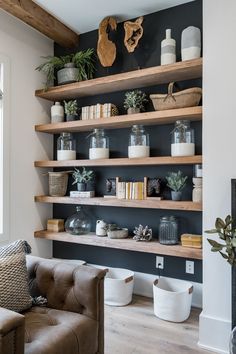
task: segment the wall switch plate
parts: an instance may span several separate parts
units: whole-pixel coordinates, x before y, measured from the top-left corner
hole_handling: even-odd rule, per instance
[[[164,257],[156,256],[156,268],[163,269],[164,269]]]
[[[186,261],[186,273],[190,274],[194,274],[194,261]]]

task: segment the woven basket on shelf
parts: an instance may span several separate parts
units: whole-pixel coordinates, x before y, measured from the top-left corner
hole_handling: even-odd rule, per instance
[[[169,84],[168,89],[168,94],[151,94],[150,97],[152,101],[155,110],[162,110],[182,108],[187,107],[191,107],[199,105],[202,95],[202,89],[198,87],[195,87],[184,90],[174,93],[173,92],[174,85],[175,83],[173,82]]]
[[[67,190],[68,178],[68,173],[70,172],[48,172],[49,178],[49,195],[52,196],[58,197],[62,196],[65,196]]]

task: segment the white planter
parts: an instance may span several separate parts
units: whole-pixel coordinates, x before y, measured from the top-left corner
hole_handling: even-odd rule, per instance
[[[74,150],[57,150],[57,159],[58,161],[67,160],[76,160],[76,151]]]
[[[140,158],[149,157],[150,155],[150,148],[149,146],[137,145],[131,145],[133,146],[128,146],[128,157],[131,158]]]
[[[155,280],[153,284],[154,311],[154,314],[161,319],[174,322],[181,322],[185,321],[189,317],[191,308],[193,287],[191,283],[189,282],[176,279],[171,279],[161,278]]]
[[[193,143],[172,143],[171,146],[171,156],[194,156],[195,154],[195,144]]]
[[[132,297],[134,282],[134,272],[125,269],[115,268],[110,268],[106,275],[104,285],[104,300],[106,305],[115,306],[123,306],[128,305],[132,301]]]
[[[109,157],[109,149],[107,148],[90,148],[89,151],[89,159],[93,160],[96,159],[108,159]]]

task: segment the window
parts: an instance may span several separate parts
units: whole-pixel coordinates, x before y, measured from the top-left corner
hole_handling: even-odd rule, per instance
[[[9,112],[9,89],[10,73],[9,66],[10,66],[8,58],[0,54],[0,242],[9,238],[9,173],[9,138],[10,134],[9,127],[9,121],[10,117]]]

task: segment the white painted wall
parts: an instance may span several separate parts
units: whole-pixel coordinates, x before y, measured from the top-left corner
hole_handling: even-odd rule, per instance
[[[33,234],[34,230],[42,228],[42,224],[47,218],[51,216],[51,206],[43,205],[35,205],[33,197],[37,194],[43,194],[43,189],[47,184],[47,178],[42,176],[33,166],[34,160],[48,158],[52,152],[52,137],[44,135],[39,136],[34,131],[34,125],[41,122],[46,122],[49,111],[49,104],[34,97],[34,91],[42,86],[43,79],[41,75],[35,71],[35,67],[42,61],[41,56],[49,55],[53,53],[53,42],[13,17],[0,10],[0,53],[9,57],[10,61],[10,172],[10,231],[9,240],[15,240],[20,238],[28,240],[33,249],[33,253],[45,256],[51,256],[51,244],[42,240],[34,240]]]
[[[231,212],[231,178],[236,178],[236,163],[235,159],[236,143],[235,135],[236,129],[235,89],[236,67],[235,59],[236,55],[235,37],[236,29],[236,0],[203,0],[203,7],[204,15],[203,24],[204,34],[203,38],[204,42],[204,109],[203,132],[204,180],[204,215],[203,226],[204,230],[213,228],[216,216],[224,217]],[[205,236],[204,246],[203,267],[204,271],[203,280],[203,310],[200,320],[200,345],[218,352],[227,353],[229,336],[231,324],[231,270],[229,265],[218,255],[211,253]]]

